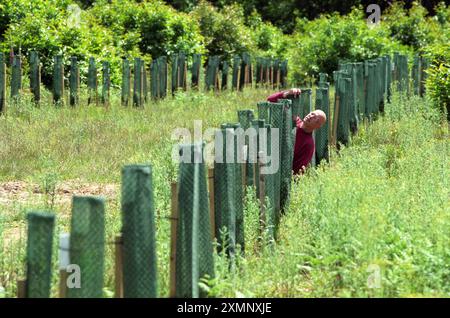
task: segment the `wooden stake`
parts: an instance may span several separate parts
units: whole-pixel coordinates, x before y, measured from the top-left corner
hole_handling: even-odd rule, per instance
[[[27,298],[26,287],[26,279],[18,279],[17,282],[17,298]]]
[[[171,241],[170,264],[170,288],[169,297],[174,298],[176,295],[176,253],[177,237],[178,215],[178,187],[177,183],[172,183],[171,186]]]
[[[115,289],[115,293],[114,297],[117,298],[123,298],[124,296],[123,283],[123,238],[121,234],[115,237]]]
[[[66,270],[67,269],[60,269],[59,272],[59,298],[66,298],[67,296],[67,282],[68,274]]]

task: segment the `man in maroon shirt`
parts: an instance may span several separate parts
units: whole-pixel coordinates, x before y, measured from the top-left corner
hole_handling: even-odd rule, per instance
[[[294,149],[293,167],[292,168],[294,174],[304,173],[307,166],[310,162],[315,152],[315,146],[312,132],[316,129],[320,128],[326,121],[326,114],[321,110],[318,109],[306,115],[303,119],[296,117],[296,137]],[[292,89],[275,93],[266,99],[270,102],[276,102],[280,99],[297,96],[302,92],[297,88],[292,88]]]

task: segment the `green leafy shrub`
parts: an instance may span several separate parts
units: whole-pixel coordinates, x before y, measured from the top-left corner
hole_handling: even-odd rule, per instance
[[[256,56],[261,56],[275,58],[286,58],[291,39],[288,35],[286,35],[278,28],[274,26],[269,22],[264,22],[259,14],[254,10],[247,20],[246,24],[251,28],[252,41],[254,42]]]
[[[434,103],[442,112],[446,112],[447,116],[447,120],[450,121],[450,64],[440,63],[438,65],[434,65],[427,71],[428,75],[426,83],[427,93],[430,96]]]
[[[432,30],[430,25],[431,21],[427,17],[428,12],[424,7],[417,2],[414,2],[409,10],[405,9],[403,2],[394,2],[392,5],[383,15],[388,26],[391,36],[403,44],[413,47],[414,49],[418,49],[434,41],[436,35]]]
[[[350,14],[343,16],[336,14],[324,15],[317,19],[312,21],[297,19],[296,31],[293,35],[293,42],[288,54],[290,59],[290,80],[296,83],[302,83],[313,77],[317,77],[319,72],[325,72],[331,75],[333,71],[337,69],[340,61],[359,61],[395,51],[405,51],[408,49],[389,38],[388,31],[382,23],[373,27],[369,27],[365,21],[362,8],[355,8]]]
[[[191,13],[195,19],[199,21],[201,33],[204,36],[206,49],[209,55],[220,55],[229,60],[235,54],[241,54],[252,50],[253,46],[250,29],[246,26],[242,7],[236,4],[225,6],[222,10],[218,10],[206,1],[201,1]]]

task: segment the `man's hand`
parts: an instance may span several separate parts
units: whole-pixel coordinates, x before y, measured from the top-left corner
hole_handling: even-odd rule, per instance
[[[291,89],[283,91],[283,98],[292,97],[296,97],[300,95],[301,94],[301,90],[297,88],[291,88]]]

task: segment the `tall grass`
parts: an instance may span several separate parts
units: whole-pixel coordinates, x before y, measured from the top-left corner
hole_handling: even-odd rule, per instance
[[[245,296],[299,297],[334,296],[386,297],[391,296],[450,296],[450,208],[449,165],[450,145],[448,127],[424,99],[394,94],[392,102],[386,106],[386,113],[371,124],[362,126],[349,147],[334,155],[330,164],[325,164],[296,179],[293,185],[289,210],[282,220],[279,239],[274,248],[261,248],[258,243],[258,207],[252,191],[247,193],[245,215],[246,250],[245,257],[237,257],[237,266],[230,267],[225,258],[216,254],[217,277],[210,289],[211,295],[236,297]],[[95,106],[57,109],[45,103],[38,109],[25,100],[10,108],[6,116],[0,118],[0,181],[20,180],[37,185],[44,196],[38,196],[30,185],[28,200],[0,201],[0,284],[6,289],[6,296],[15,296],[15,278],[24,274],[25,212],[31,208],[53,208],[57,215],[57,233],[69,230],[70,202],[58,200],[60,193],[51,190],[63,182],[76,180],[82,184],[120,184],[120,169],[126,163],[150,162],[154,168],[154,186],[157,215],[157,245],[160,297],[168,294],[170,211],[170,182],[176,180],[177,166],[171,160],[172,147],[177,141],[169,138],[174,127],[192,128],[194,120],[203,119],[203,128],[217,127],[224,122],[237,121],[236,109],[255,108],[256,101],[264,99],[270,91],[248,89],[242,93],[229,92],[220,94],[181,93],[162,102],[150,104],[143,110],[119,107],[119,97],[114,95],[110,109]],[[120,230],[120,198],[118,194],[107,199],[106,230],[109,243]],[[113,245],[107,243],[105,283],[105,295],[110,296],[114,288]],[[57,295],[57,256],[55,252],[53,295]]]

